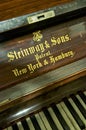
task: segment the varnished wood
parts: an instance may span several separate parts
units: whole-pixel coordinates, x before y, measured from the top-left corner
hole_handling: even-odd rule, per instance
[[[84,76],[86,75],[86,62],[85,64],[86,58],[81,60],[80,60],[60,68],[54,71],[52,71],[44,75],[38,77],[34,79],[24,82],[20,84],[18,84],[12,87],[1,91],[0,94],[0,111],[2,111],[14,106],[19,103],[24,102],[28,100],[33,100],[31,99],[35,98],[40,95],[40,96],[45,93],[50,91],[58,87],[63,86],[63,85],[68,83],[74,80]],[[67,91],[65,88],[65,92]],[[82,91],[82,86],[81,89]],[[49,78],[46,78],[47,77]]]
[[[79,89],[79,86],[76,86],[76,89],[75,86],[72,86],[72,89],[70,86],[68,93],[67,92],[67,89],[64,87],[66,83],[67,85],[69,83],[70,85],[70,82],[74,82],[73,81],[85,76],[86,76],[86,71],[81,71],[83,72],[80,72],[75,75],[69,76],[69,77],[57,82],[51,84],[47,86],[45,87],[47,88],[43,88],[36,91],[34,91],[31,93],[27,93],[27,95],[23,95],[20,97],[16,97],[16,99],[12,100],[13,99],[8,99],[8,101],[4,100],[7,102],[0,102],[1,103],[0,106],[0,112],[4,112],[3,111],[8,109],[9,108],[16,106],[17,104],[24,103],[24,102],[32,100],[38,97],[39,96],[41,96],[46,93],[50,93],[51,90],[54,91],[54,89],[58,89],[61,88],[61,90],[59,93],[59,98],[58,96],[57,103],[60,99],[61,100],[62,97],[60,95],[61,91],[63,91],[64,89],[65,94],[66,92],[68,94],[66,95],[62,94],[65,96],[67,96],[72,93],[73,90],[73,93],[81,90],[85,90],[85,86],[82,86],[81,88],[81,85]],[[83,82],[84,84],[85,85],[85,82]],[[53,99],[53,94],[52,97]],[[70,94],[69,92],[70,90]],[[35,109],[34,110],[35,112]]]
[[[10,70],[13,66],[14,68],[18,66],[20,67],[27,64],[28,63],[28,59],[20,60],[23,62],[15,62],[12,64],[8,63],[7,60],[6,56],[6,52],[13,49],[18,50],[19,44],[21,44],[20,48],[23,47],[23,48],[27,47],[27,40],[29,44],[29,46],[36,44],[38,44],[33,42],[33,41],[30,43],[33,37],[32,32],[28,32],[26,36],[19,35],[22,30],[21,29],[19,33],[17,29],[15,33],[15,29],[13,34],[10,33],[13,31],[2,34],[2,36],[0,33],[0,42],[1,40],[0,49],[0,56],[3,55],[0,59],[0,129],[4,128],[16,122],[17,121],[21,120],[29,115],[33,115],[35,113],[39,111],[44,107],[48,106],[52,103],[56,103],[62,100],[65,96],[68,97],[72,94],[77,93],[77,91],[82,91],[86,90],[86,36],[86,18],[80,9],[76,14],[80,13],[83,17],[76,20],[70,22],[66,22],[62,24],[55,26],[53,21],[52,27],[47,28],[43,28],[44,26],[42,28],[42,32],[44,36],[44,40],[48,39],[48,43],[51,35],[47,35],[53,32],[55,36],[59,34],[64,35],[61,33],[67,33],[72,34],[72,40],[71,45],[65,45],[54,49],[54,51],[51,49],[53,56],[56,56],[57,52],[58,51],[63,48],[63,50],[68,51],[69,48],[78,54],[71,60],[67,59],[64,61],[59,61],[59,62],[55,64],[50,66],[50,65],[39,70],[36,70],[35,74],[27,75],[24,77],[25,76],[21,76],[21,78],[16,78],[16,79],[11,75]],[[39,1],[33,0],[30,1],[26,0],[11,0],[13,1],[6,0],[2,0],[4,1],[0,1],[0,21],[8,20],[9,19],[20,16],[32,13],[50,8],[64,3],[68,3],[75,0],[42,0],[44,1],[37,0]],[[83,22],[84,24],[84,30],[82,26],[76,26],[78,27],[77,28],[73,28],[71,29],[76,31],[71,31],[67,29],[66,31],[60,30],[58,29],[63,29],[66,27],[70,27],[68,26],[73,25],[76,23],[80,23]],[[19,90],[21,93],[27,86],[28,86],[28,87],[27,92],[23,92],[22,94],[19,94]],[[30,63],[34,63],[34,58],[30,56]],[[37,30],[38,23],[37,26],[33,26],[36,30]],[[26,110],[27,108],[27,113],[23,112],[23,110]],[[54,73],[56,73],[57,78],[54,74]],[[80,27],[83,29],[81,30],[80,31]],[[25,35],[24,31],[22,34]],[[75,14],[75,12],[73,15],[77,16]],[[70,44],[70,40],[68,43]],[[27,28],[22,28],[24,29],[28,28],[26,27]],[[13,38],[14,33],[15,35]],[[30,86],[32,84],[29,83],[34,83]],[[5,41],[8,40],[10,41]],[[11,81],[10,79],[11,76]],[[31,80],[29,79],[32,78]],[[21,113],[20,115],[18,114]]]
[[[12,18],[23,15],[35,12],[37,11],[46,9],[57,5],[63,3],[69,2],[72,0],[37,0],[39,1],[35,0],[29,0],[31,1],[25,0],[11,0],[13,1],[6,0],[2,0],[4,1],[0,1],[0,21]]]
[[[85,15],[86,6],[84,5],[86,5],[86,1],[82,0],[83,1],[77,0],[71,0],[70,2],[70,0],[66,2],[62,1],[64,2],[59,1],[57,1],[61,3],[59,4],[55,4],[57,5],[53,6],[53,2],[51,2],[52,6],[50,8],[42,9],[41,11],[41,8],[36,12],[29,13],[27,14],[14,17],[0,22],[0,41],[2,40],[6,40],[7,34],[9,30],[12,37],[11,32],[12,34],[14,30],[13,38],[14,36],[15,38],[15,32],[17,33],[16,35],[22,35],[22,34],[24,35],[29,32],[30,34],[30,31],[45,28],[49,26],[52,26],[54,23],[54,25],[61,22],[70,20],[76,18],[80,17]],[[37,16],[42,16],[42,18],[41,18]],[[49,15],[50,12],[54,12],[52,13]],[[35,16],[35,18],[32,17]],[[34,2],[33,5],[34,7]],[[44,14],[46,13],[47,15]],[[12,7],[11,9],[13,9]],[[29,21],[28,19],[29,17]],[[26,5],[25,6],[26,8]]]
[[[86,90],[85,87],[86,89],[85,79],[86,81],[86,76],[82,77],[74,81],[72,81],[69,83],[63,86],[60,86],[52,91],[49,91],[49,92],[37,97],[25,102],[17,104],[14,106],[6,110],[1,112],[0,115],[0,128],[3,128],[12,124],[13,123],[17,122],[18,121],[23,119],[21,118],[24,118],[28,116],[37,112],[37,111],[41,111],[42,108],[46,106],[46,107],[50,105],[52,103],[56,103],[62,100],[62,98],[66,97],[64,96],[69,97],[71,93],[72,94],[76,94],[78,90],[79,91],[82,90],[82,91]],[[27,112],[22,112],[26,110],[27,110]],[[21,112],[21,114],[17,114],[20,112]]]
[[[0,79],[0,89],[5,88],[14,84],[19,83],[25,80],[33,78],[52,70],[78,60],[82,58],[86,57],[85,48],[86,44],[85,39],[86,32],[85,27],[86,26],[85,19],[86,19],[84,16],[83,18],[71,21],[64,24],[59,25],[51,27],[41,31],[41,33],[43,36],[42,40],[39,42],[33,40],[33,34],[29,34],[26,36],[14,39],[15,40],[9,40],[11,41],[1,43],[0,48],[4,51],[0,51],[1,55],[0,68],[0,74],[1,72]],[[36,52],[33,53],[23,57],[23,55],[16,59],[16,57],[14,57],[14,60],[10,61],[10,60],[7,55],[8,55],[9,52],[13,53],[14,51],[16,52],[20,50],[20,48],[25,49],[27,49],[33,46],[33,47],[38,46],[41,44],[43,45],[41,46],[45,46],[45,41],[47,41],[50,47],[49,48],[49,49],[45,47],[45,50],[41,50],[41,48],[39,52],[34,51]],[[59,55],[60,55],[61,52],[66,53],[64,52],[74,51],[71,53],[74,53],[74,56],[71,55],[70,58],[63,58],[63,59],[58,61],[58,62],[53,63],[49,60],[49,56],[51,56],[55,57]],[[40,55],[41,53],[44,54],[49,51],[50,51],[48,55],[43,58],[39,59],[40,64],[42,64],[42,66],[38,68],[34,69],[34,71],[32,72],[28,69],[27,69],[27,65],[30,64],[35,65],[33,64],[38,64],[37,59],[36,61],[35,55],[38,54]],[[65,35],[69,35],[69,40],[65,42],[60,44],[56,44],[55,46],[52,46],[51,38],[54,37],[57,39],[62,36],[64,36]],[[18,75],[20,76],[15,76],[15,74],[11,71],[17,68],[20,70],[26,68],[27,70],[27,73],[23,74]],[[45,59],[49,62],[48,65],[44,65],[43,59],[44,61]],[[82,34],[79,33],[78,29],[80,26],[80,32],[82,32]],[[67,29],[66,27],[67,25]],[[20,51],[19,53],[21,53]],[[28,53],[30,53],[29,51]],[[42,52],[43,51],[45,52]]]

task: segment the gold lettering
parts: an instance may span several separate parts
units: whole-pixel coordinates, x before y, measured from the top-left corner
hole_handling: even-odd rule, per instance
[[[69,51],[68,53],[70,57],[74,57],[74,52],[73,51]]]
[[[64,57],[69,57],[68,52],[67,52],[63,54],[66,56]]]
[[[19,76],[18,69],[16,69],[12,70],[12,71],[16,77]]]
[[[18,59],[21,58],[21,52],[20,51],[16,54],[18,55]]]
[[[39,62],[33,65],[34,64],[31,64],[27,65],[28,69],[29,69],[30,73],[32,73],[37,69],[41,68],[43,65]]]
[[[24,49],[25,50],[23,50],[26,57],[27,55],[28,57],[29,53],[28,49]]]
[[[64,59],[62,57],[62,55],[58,55],[58,60]]]
[[[38,45],[36,45],[35,50],[36,48],[36,52],[40,52],[40,46]]]
[[[51,40],[53,46],[56,45],[57,41],[55,37],[52,37]]]
[[[44,63],[45,66],[48,65],[48,62],[45,58]]]
[[[11,62],[15,60],[21,59],[27,56],[34,55],[37,61],[42,58],[47,56],[51,55],[49,50],[48,53],[42,53],[44,52],[51,47],[57,45],[61,45],[59,44],[64,43],[70,40],[71,40],[71,39],[68,34],[65,34],[65,35],[57,37],[56,39],[56,37],[52,37],[51,40],[51,45],[49,44],[47,40],[46,40],[42,43],[36,45],[23,49],[24,48],[19,48],[19,50],[18,51],[14,51],[16,50],[7,53],[7,54],[8,59],[9,57],[8,62]],[[72,53],[67,54],[69,53],[65,54],[61,54],[58,59],[64,58],[69,56],[70,54],[72,57]],[[39,53],[39,54],[36,53],[40,52]]]
[[[59,60],[58,58],[60,56],[55,57],[55,62]]]
[[[71,40],[71,39],[67,33],[66,35],[60,36],[56,38],[57,37],[52,37],[51,40],[52,46],[58,45],[62,43],[64,43],[70,40]]]
[[[45,50],[44,43],[41,43],[35,46],[32,46],[28,48],[25,49],[19,48],[19,51],[15,51],[11,52],[8,53],[7,56],[9,58],[8,62],[10,62],[14,60],[15,58],[17,60],[25,57],[36,53],[39,52],[44,52]]]
[[[65,35],[65,40],[67,41],[71,40],[70,36],[68,35],[69,34]]]
[[[19,59],[18,58],[16,51],[14,51],[15,59]]]
[[[41,42],[41,44],[39,44],[39,46],[41,50],[41,52],[44,52],[45,50],[44,46]]]
[[[52,63],[55,63],[55,60],[53,56],[48,57],[50,58],[50,62]]]
[[[51,55],[50,51],[49,51],[45,53],[41,53],[40,55],[38,54],[35,55],[36,60],[38,61],[38,60],[50,55]]]
[[[50,44],[46,41],[44,42],[46,49],[49,48],[50,48]]]
[[[15,58],[14,54],[12,53],[14,52],[10,52],[8,53],[7,54],[8,59],[9,58],[8,62],[10,62],[14,60]]]
[[[27,68],[20,69],[20,70],[16,68],[13,70],[12,71],[15,77],[17,77],[27,73]]]
[[[61,41],[63,44],[66,40],[65,41],[65,36],[61,36]]]
[[[20,50],[20,51],[23,57],[25,57],[25,55],[21,47]]]
[[[33,45],[32,47],[28,48],[28,49],[30,53],[30,54],[34,54],[35,53],[35,49]]]
[[[74,52],[73,51],[69,51],[64,53],[62,51],[61,54],[54,57],[55,56],[50,56],[49,58],[51,63],[56,63],[56,62],[65,58],[70,57],[72,58],[74,56]]]
[[[66,58],[65,57],[64,53],[62,51],[61,53],[62,59]]]
[[[59,38],[61,37],[57,38],[57,44],[61,44],[63,42],[61,40],[63,39]]]

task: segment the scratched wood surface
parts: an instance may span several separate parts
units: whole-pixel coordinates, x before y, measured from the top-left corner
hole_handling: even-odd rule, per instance
[[[0,3],[0,21],[1,21],[15,17],[31,13],[41,10],[49,8],[57,5],[63,3],[71,1],[72,0],[10,0],[12,1],[8,0],[1,0]]]

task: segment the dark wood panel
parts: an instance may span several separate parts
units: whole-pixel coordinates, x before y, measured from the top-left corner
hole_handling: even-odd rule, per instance
[[[53,27],[48,28],[44,30],[36,32],[36,33],[28,35],[27,36],[12,40],[7,42],[1,43],[0,48],[3,51],[0,51],[0,55],[1,59],[0,64],[0,74],[1,72],[0,79],[0,88],[3,88],[10,85],[21,82],[28,79],[33,78],[35,77],[62,66],[78,60],[82,58],[86,57],[86,49],[85,51],[86,43],[86,28],[85,17],[83,17],[83,18],[72,21],[59,26],[58,25]]]

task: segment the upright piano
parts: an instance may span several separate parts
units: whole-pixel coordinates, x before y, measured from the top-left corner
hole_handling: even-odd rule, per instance
[[[0,1],[0,130],[86,130],[86,0],[51,0],[37,1],[33,0],[29,1],[25,0],[14,0],[10,1],[8,0]]]

